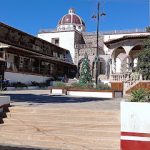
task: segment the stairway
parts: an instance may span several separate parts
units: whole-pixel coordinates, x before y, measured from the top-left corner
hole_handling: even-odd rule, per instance
[[[84,109],[58,108],[50,108],[47,106],[31,106],[22,106],[18,106],[10,107],[10,112],[7,113],[7,118],[4,118],[4,124],[0,124],[0,144],[14,145],[28,147],[36,147],[48,149],[73,150],[119,150],[120,144],[120,123],[119,110],[100,110]]]
[[[150,80],[140,80],[138,81],[132,82],[132,85],[131,83],[127,85],[129,86],[127,86],[125,85],[126,88],[125,89],[126,94],[129,94],[133,91],[139,89],[149,89],[150,91]]]

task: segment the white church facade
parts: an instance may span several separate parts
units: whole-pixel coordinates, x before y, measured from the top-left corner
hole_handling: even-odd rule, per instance
[[[64,15],[59,21],[56,30],[50,31],[46,30],[42,30],[38,35],[38,37],[43,39],[49,42],[61,47],[69,50],[71,55],[70,59],[73,63],[74,62],[75,50],[75,44],[82,43],[82,38],[83,40],[82,34],[85,30],[85,24],[83,20],[76,14],[75,15],[75,11],[72,7],[70,10],[69,8],[68,14]]]

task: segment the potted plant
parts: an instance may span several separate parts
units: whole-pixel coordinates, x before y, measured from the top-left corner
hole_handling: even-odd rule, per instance
[[[150,91],[148,90],[143,89],[139,89],[131,92],[131,97],[128,102],[121,102],[121,150],[150,150]]]
[[[54,86],[50,87],[50,95],[66,95],[66,84],[64,82],[56,81],[54,84]]]

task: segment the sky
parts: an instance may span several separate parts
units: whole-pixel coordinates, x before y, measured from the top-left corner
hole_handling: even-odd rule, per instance
[[[91,32],[96,31],[96,21],[91,17],[97,13],[97,4],[98,0],[0,0],[0,21],[9,25],[16,28],[33,35],[37,35],[38,31],[41,29],[55,29],[59,20],[64,15],[68,13],[68,8],[74,8],[77,14],[82,17],[86,25],[86,31]],[[99,26],[100,31],[124,30],[137,29],[143,29],[148,26],[150,21],[149,10],[149,0],[100,0],[100,12],[105,12],[107,15],[100,18],[100,28]]]

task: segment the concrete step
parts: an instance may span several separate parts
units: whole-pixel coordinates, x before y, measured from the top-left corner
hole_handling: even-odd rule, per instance
[[[79,132],[72,132],[72,134],[70,130],[70,132],[65,131],[67,132],[61,132],[59,133],[55,131],[55,133],[53,132],[44,131],[36,132],[27,132],[27,130],[24,132],[20,132],[20,134],[18,130],[17,133],[15,130],[14,132],[12,131],[6,132],[6,131],[1,132],[1,135],[6,134],[11,134],[13,136],[21,134],[25,136],[24,139],[29,139],[33,140],[35,137],[35,140],[44,139],[50,137],[59,137],[63,138],[70,137],[70,141],[71,139],[73,140],[79,137],[80,137],[81,141],[83,139],[87,139],[87,142],[90,138],[91,140],[102,139],[100,140],[105,139],[106,141],[109,140],[118,140],[120,137],[120,135],[116,133],[107,133],[103,132],[95,133],[89,133],[91,132],[86,133],[86,131],[82,132],[81,131]]]
[[[17,112],[23,113],[21,112],[26,113],[37,113],[42,114],[40,113],[44,114],[47,113],[45,114],[50,113],[55,113],[53,114],[58,113],[56,114],[61,113],[67,115],[75,115],[79,114],[86,115],[90,114],[91,115],[102,115],[100,114],[107,115],[114,115],[118,116],[120,112],[121,111],[115,110],[94,110],[84,109],[80,109],[64,108],[53,108],[46,106],[48,107],[36,106],[38,107],[34,106],[36,107],[32,106],[34,107],[27,106],[23,107],[24,106],[17,106],[13,107],[9,107],[9,109],[12,114],[14,112],[19,113]]]
[[[7,132],[12,132],[20,134],[20,133],[22,134],[26,133],[31,134],[40,133],[44,134],[45,133],[48,135],[56,134],[65,135],[74,135],[78,136],[82,135],[84,136],[101,137],[99,136],[107,137],[111,137],[115,138],[116,137],[118,138],[120,136],[120,132],[116,131],[118,130],[113,130],[109,131],[101,129],[97,130],[89,129],[85,128],[87,129],[68,128],[63,127],[46,128],[45,129],[38,127],[40,126],[27,126],[25,127],[17,126],[17,124],[15,129],[13,125],[12,127],[10,126],[5,126],[4,128],[4,126],[0,128],[0,133]]]
[[[16,114],[9,113],[8,115],[7,113],[7,118],[10,119],[8,118],[13,119],[19,119],[21,118],[23,120],[30,120],[28,119],[35,120],[48,121],[55,120],[66,121],[81,122],[85,120],[88,121],[95,122],[99,121],[97,122],[110,122],[111,119],[111,122],[119,122],[119,120],[120,120],[118,116],[69,116],[58,114],[60,115],[52,115],[48,114],[50,115],[47,114],[43,115],[39,114],[41,115],[35,114],[36,115],[28,114],[22,114],[22,115],[18,113]]]
[[[26,119],[22,118],[16,119],[9,118],[5,118],[3,119],[4,123],[8,124],[6,123],[11,123],[15,122],[13,123],[18,124],[22,125],[20,124],[33,125],[50,125],[52,123],[57,123],[55,124],[59,123],[72,124],[76,124],[81,125],[85,124],[100,125],[118,125],[119,123],[118,121],[106,120],[102,121],[104,120],[99,121],[95,120],[97,121],[85,120],[87,119],[83,120],[75,120],[77,121],[71,120],[63,120],[53,119],[49,121],[47,120],[40,120],[40,118],[38,119]]]
[[[32,111],[28,110],[28,112],[24,112],[24,110],[18,110],[20,111],[15,110],[15,113],[13,110],[9,110],[11,111],[6,113],[9,115],[33,115],[37,116],[36,115],[40,117],[40,116],[42,117],[46,115],[56,116],[60,116],[75,117],[98,117],[96,116],[102,117],[100,116],[105,117],[105,116],[108,117],[114,117],[119,118],[119,112],[115,113],[117,112],[112,113],[114,112],[110,113],[111,112],[103,112],[103,111],[98,113],[96,112],[91,113],[89,112],[80,112],[80,113],[72,111],[62,112],[64,111],[59,110],[55,112],[53,111],[45,111],[47,112],[40,110],[40,112],[36,111]]]
[[[85,128],[86,126],[86,130],[92,131],[96,131],[103,130],[106,132],[120,132],[120,125],[108,124],[100,125],[102,124],[97,125],[96,123],[96,125],[90,124],[80,124],[82,125],[72,123],[68,124],[64,123],[52,123],[48,125],[38,125],[39,130],[40,129],[47,130],[53,130],[54,128],[60,130],[58,129],[62,129],[62,127],[69,130],[75,129],[73,130],[85,130]],[[23,124],[18,124],[12,123],[8,124],[4,123],[6,124],[1,124],[0,127],[1,127],[0,130],[5,130],[9,129],[14,130],[25,130],[30,128],[35,129],[34,126],[30,126]],[[17,129],[16,127],[17,125]]]
[[[52,149],[75,150],[119,150],[120,140],[120,119],[118,110],[100,110],[80,109],[62,108],[56,107],[58,108],[53,108],[48,105],[44,107],[42,105],[38,106],[19,106],[11,107],[9,113],[7,113],[7,118],[4,118],[4,124],[0,124],[0,143],[6,144],[10,144],[30,146],[44,148]]]
[[[20,134],[16,136],[15,135],[14,133],[4,133],[6,134],[2,134],[2,138],[8,141],[7,142],[7,143],[11,143],[11,142],[15,144],[19,143],[22,145],[38,146],[47,147],[64,148],[71,149],[74,147],[79,149],[83,148],[87,148],[89,149],[94,147],[96,148],[97,146],[97,149],[101,147],[110,148],[112,147],[118,149],[119,147],[119,142],[117,139],[107,138],[100,138],[102,137],[96,138],[94,139],[90,137],[80,136],[78,137],[70,135],[68,136],[57,135],[37,134]]]

